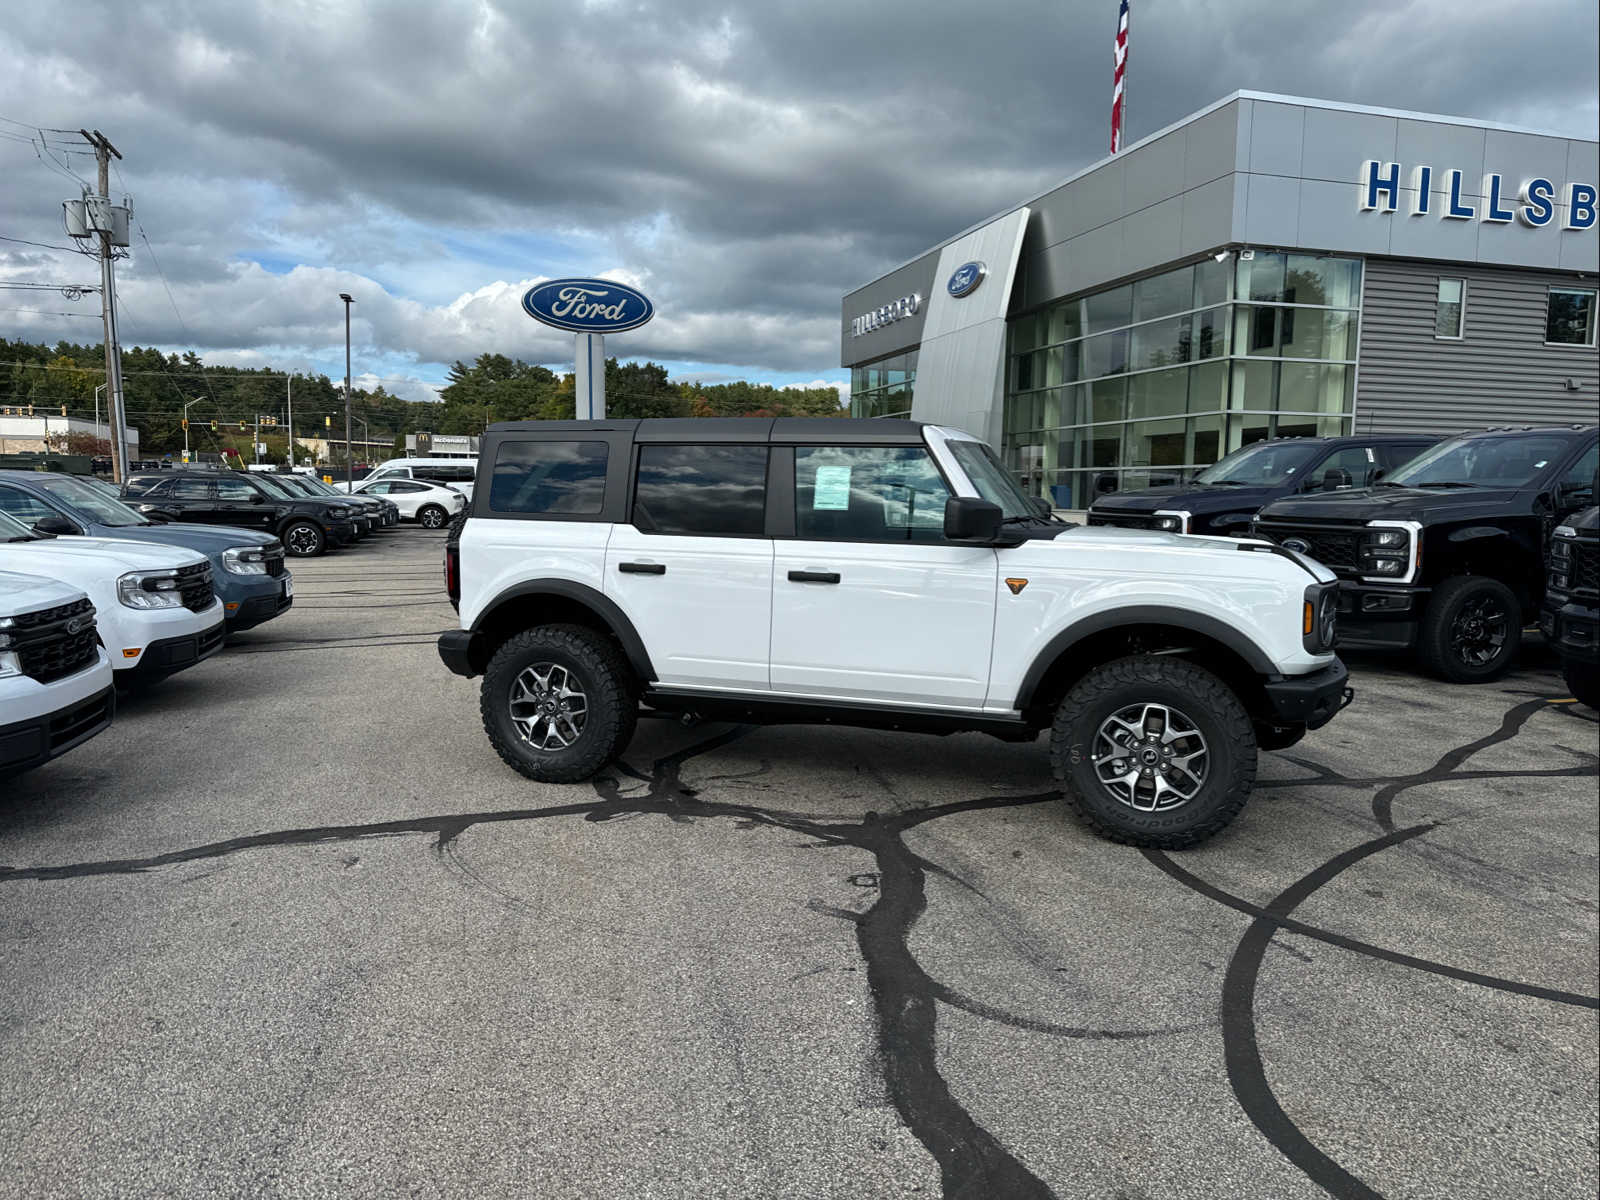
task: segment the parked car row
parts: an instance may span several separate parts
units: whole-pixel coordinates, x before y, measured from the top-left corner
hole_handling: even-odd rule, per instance
[[[1454,682],[1483,682],[1503,676],[1515,660],[1524,627],[1541,619],[1557,526],[1596,501],[1597,433],[1594,426],[1504,428],[1463,433],[1446,439],[1393,436],[1275,439],[1245,446],[1198,474],[1191,483],[1102,496],[1089,508],[1088,524],[1262,538],[1315,559],[1339,575],[1340,647],[1415,652],[1430,672]]]

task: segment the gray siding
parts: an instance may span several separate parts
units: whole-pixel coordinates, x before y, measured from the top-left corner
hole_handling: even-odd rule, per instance
[[[1546,289],[1551,286],[1595,286],[1592,278],[1579,283],[1569,274],[1489,268],[1459,264],[1370,259],[1366,263],[1355,421],[1357,432],[1444,432],[1489,425],[1595,422],[1600,401],[1600,354],[1594,349],[1545,346]],[[1434,338],[1437,281],[1441,276],[1467,279],[1464,337],[1460,342]],[[1567,390],[1568,378],[1579,380],[1580,391]]]

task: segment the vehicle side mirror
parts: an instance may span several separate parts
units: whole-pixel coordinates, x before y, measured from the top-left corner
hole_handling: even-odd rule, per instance
[[[947,500],[944,517],[944,534],[947,540],[970,542],[992,542],[998,537],[1003,513],[999,506],[989,501],[976,497],[954,496]]]
[[[1322,475],[1321,490],[1330,491],[1351,487],[1352,483],[1352,478],[1349,472],[1339,468],[1330,468]]]
[[[252,493],[251,503],[256,504],[266,503],[268,498],[260,493]]]
[[[1053,515],[1053,507],[1050,501],[1043,497],[1031,497],[1030,499],[1032,504],[1039,516],[1045,519],[1050,519]]]
[[[1387,469],[1382,467],[1378,467],[1373,472],[1371,476],[1371,483],[1375,485],[1383,479],[1388,473]]]
[[[1118,490],[1116,474],[1109,472],[1105,472],[1096,476],[1093,485],[1096,496],[1108,495]]]
[[[41,518],[32,526],[34,532],[54,536],[69,536],[81,534],[82,530],[73,522],[61,516],[52,514]]]

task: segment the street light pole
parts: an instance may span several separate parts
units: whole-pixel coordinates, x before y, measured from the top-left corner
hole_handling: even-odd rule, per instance
[[[192,404],[199,402],[202,398],[197,397],[184,403],[183,408],[183,419],[182,423],[184,439],[184,462],[188,463],[190,459],[190,451],[187,413]]]
[[[350,327],[350,306],[353,300],[349,293],[341,293],[340,298],[345,304],[346,371],[344,392],[345,406],[345,438],[347,491],[353,488],[353,460],[351,447],[352,421]]]

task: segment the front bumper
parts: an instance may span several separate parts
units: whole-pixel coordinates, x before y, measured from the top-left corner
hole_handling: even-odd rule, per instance
[[[1314,730],[1326,724],[1353,699],[1353,690],[1348,687],[1348,670],[1343,662],[1336,658],[1330,665],[1307,675],[1281,678],[1263,684],[1272,723],[1282,726],[1302,726]]]
[[[1338,612],[1338,644],[1341,649],[1409,649],[1417,643],[1420,621],[1432,588],[1406,585],[1376,585],[1341,579],[1339,583]]]
[[[354,524],[347,520],[336,521],[325,520],[320,523],[329,544],[341,546],[350,544],[357,540],[359,535]]]
[[[110,724],[115,710],[115,688],[107,686],[87,698],[76,700],[52,712],[0,727],[0,774],[14,773],[39,765],[62,754],[98,734]]]
[[[484,636],[478,631],[456,629],[446,631],[439,636],[438,651],[441,659],[449,670],[456,674],[469,678],[481,674],[486,666]]]
[[[226,631],[230,634],[249,629],[282,614],[293,605],[292,574],[286,571],[282,576],[246,577],[249,581],[242,586],[232,588],[223,597],[226,616]]]
[[[1576,602],[1557,603],[1547,597],[1542,607],[1539,624],[1546,641],[1561,658],[1589,664],[1600,664],[1600,607]]]
[[[136,665],[123,672],[124,677],[143,682],[161,678],[197,664],[221,649],[226,635],[226,621],[219,621],[214,625],[197,633],[154,641],[145,648]]]

